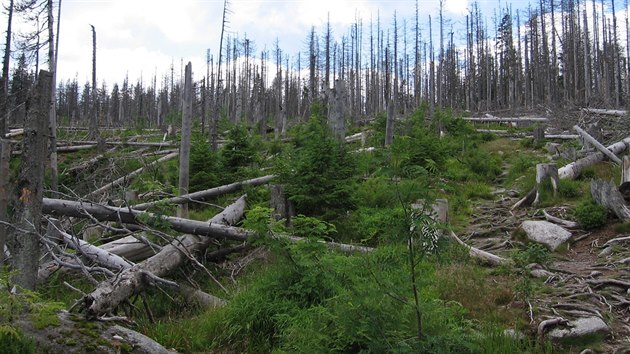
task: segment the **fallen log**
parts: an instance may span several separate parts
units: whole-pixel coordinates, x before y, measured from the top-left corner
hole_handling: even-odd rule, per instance
[[[601,109],[587,108],[583,108],[583,112],[598,114],[603,115],[607,115],[621,117],[628,115],[626,110],[615,110]]]
[[[124,141],[105,141],[104,144],[111,146],[127,146],[146,147],[169,148],[175,148],[180,145],[168,142],[146,142]],[[98,141],[90,140],[84,141],[64,141],[59,143],[64,143],[72,145],[98,145]]]
[[[99,195],[107,191],[116,186],[122,185],[127,182],[141,173],[147,168],[175,158],[179,156],[178,152],[174,152],[158,159],[142,167],[135,170],[130,173],[111,182],[101,187],[96,190],[89,193],[83,197],[86,199],[94,197]]]
[[[158,252],[160,248],[155,248],[140,240],[135,235],[132,235],[98,246],[102,249],[114,254],[122,257],[132,262],[141,261],[154,255]]]
[[[143,224],[142,220],[153,220],[165,222],[174,230],[182,233],[219,238],[226,238],[240,241],[244,241],[253,234],[246,230],[234,227],[230,227],[223,225],[169,216],[160,215],[128,208],[113,207],[89,202],[81,202],[48,198],[44,198],[43,203],[42,212],[51,215],[85,218],[91,216],[100,221],[112,221],[130,224]]]
[[[182,204],[197,200],[203,200],[207,198],[213,197],[230,193],[240,190],[245,186],[256,186],[268,183],[275,177],[273,174],[265,176],[221,186],[180,196],[170,198],[157,201],[138,204],[132,206],[133,209],[138,210],[145,210],[160,203]]]
[[[580,128],[580,127],[576,125],[573,127],[575,131],[576,130],[585,141],[592,145],[598,150],[611,160],[620,165],[622,162],[615,154],[605,147],[598,141],[585,131]]]
[[[461,119],[471,122],[503,122],[509,123],[532,122],[547,122],[549,118],[539,117],[497,117],[492,116],[488,117],[465,117]]]
[[[562,179],[574,179],[578,177],[583,169],[587,167],[597,163],[603,160],[605,156],[602,152],[598,152],[587,156],[569,164],[563,167],[558,170],[559,178]],[[630,137],[628,137],[619,142],[618,142],[607,147],[608,150],[617,155],[625,151],[630,143]]]
[[[113,280],[101,282],[94,291],[84,297],[83,302],[87,317],[91,318],[110,313],[122,303],[145,287],[144,273],[148,272],[159,277],[165,275],[183,264],[192,257],[206,249],[213,241],[208,237],[200,237],[196,235],[186,234],[167,245],[156,255],[144,261],[124,270]],[[233,224],[243,216],[246,202],[243,196],[207,222],[211,224],[219,223],[224,224]]]
[[[478,259],[483,262],[493,266],[498,266],[503,265],[508,263],[508,260],[499,256],[490,253],[476,248],[471,246],[467,244],[457,237],[455,233],[450,230],[447,234],[449,238],[453,240],[459,244],[467,248],[471,257]]]

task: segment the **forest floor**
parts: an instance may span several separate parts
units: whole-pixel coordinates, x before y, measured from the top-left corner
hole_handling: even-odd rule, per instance
[[[630,281],[630,269],[627,263],[619,263],[620,258],[628,257],[630,250],[622,245],[611,252],[603,247],[609,240],[630,236],[630,227],[616,219],[609,218],[607,225],[594,230],[573,229],[571,240],[554,253],[544,268],[549,272],[529,285],[534,289],[524,301],[515,300],[509,305],[523,309],[522,315],[529,321],[532,333],[536,333],[537,325],[543,320],[561,317],[569,321],[584,317],[600,317],[610,326],[610,335],[604,337],[593,349],[598,352],[615,353],[630,353],[630,303],[625,299],[630,292],[625,286],[605,282],[611,280]],[[542,210],[562,219],[572,219],[572,205],[563,204],[512,210],[512,206],[520,199],[510,185],[505,185],[503,179],[498,179],[493,194],[495,199],[475,204],[470,221],[460,236],[469,245],[497,254],[509,256],[514,248],[523,241],[519,231],[520,224],[526,220],[545,220]],[[598,116],[574,111],[561,114],[550,129],[558,133],[565,133],[572,130],[573,125],[587,126],[594,125],[601,129],[604,145],[626,138],[630,129],[627,119]],[[562,342],[571,353],[579,353],[580,343],[566,340]],[[600,168],[609,170],[611,163],[602,162]]]

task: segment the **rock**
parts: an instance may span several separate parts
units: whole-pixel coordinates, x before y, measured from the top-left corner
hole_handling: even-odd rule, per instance
[[[525,232],[529,240],[543,244],[550,248],[553,251],[566,241],[571,238],[572,234],[561,226],[545,221],[524,221],[521,225],[521,229]]]
[[[518,340],[521,340],[525,338],[525,335],[521,332],[510,328],[503,331],[504,336]]]
[[[580,318],[568,323],[567,328],[557,328],[548,333],[548,337],[553,339],[576,338],[593,335],[606,335],[610,333],[610,329],[604,321],[598,317],[589,317],[585,318]]]

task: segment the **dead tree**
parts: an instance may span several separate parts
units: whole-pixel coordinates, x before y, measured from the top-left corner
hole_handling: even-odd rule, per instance
[[[189,170],[190,150],[192,123],[192,101],[193,97],[192,80],[192,66],[190,62],[186,65],[185,74],[185,79],[183,95],[182,129],[181,138],[181,143],[179,161],[179,194],[183,195],[188,193],[189,183]],[[183,203],[178,206],[177,215],[184,218],[188,218],[188,207],[187,203]]]
[[[193,235],[184,235],[163,248],[158,254],[121,272],[114,280],[101,282],[94,291],[84,297],[84,304],[88,317],[93,317],[112,312],[121,303],[144,288],[152,275],[160,277],[177,268],[210,246],[212,239],[208,237],[200,237]],[[221,213],[209,220],[209,224],[229,224],[234,223],[243,216],[245,205],[245,198],[241,197]]]
[[[97,139],[98,135],[98,119],[96,109],[97,100],[96,87],[96,33],[94,25],[90,25],[92,29],[93,52],[92,63],[92,92],[90,116],[89,125],[89,135],[91,139]]]
[[[11,155],[11,145],[9,141],[0,138],[0,222],[7,222],[7,210],[9,189],[9,176],[10,166],[9,166]],[[4,261],[4,252],[6,241],[6,226],[0,223],[0,265],[2,265]]]
[[[23,147],[22,164],[16,186],[17,193],[15,213],[13,219],[13,227],[10,231],[8,242],[9,249],[11,253],[11,263],[17,273],[14,279],[17,284],[27,289],[35,289],[36,280],[39,263],[39,241],[42,206],[44,170],[47,146],[46,129],[50,104],[50,93],[52,74],[43,70],[39,74],[36,89],[26,121]]]
[[[13,12],[14,6],[14,1],[10,0],[7,10],[8,11],[7,28],[4,56],[2,70],[2,75],[0,89],[0,138],[4,136],[4,134],[8,129],[8,114],[9,102],[8,98],[10,57],[11,51],[12,27]]]

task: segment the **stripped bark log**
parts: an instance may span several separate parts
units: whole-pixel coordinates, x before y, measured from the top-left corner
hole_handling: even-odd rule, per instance
[[[512,123],[533,122],[547,122],[549,119],[542,117],[497,117],[492,116],[488,117],[465,117],[461,119],[471,122],[479,122],[483,123],[498,122]]]
[[[587,167],[597,163],[603,160],[605,155],[600,152],[598,152],[591,155],[585,157],[567,165],[563,167],[558,170],[559,178],[562,179],[574,179],[578,177],[583,169]],[[627,148],[630,143],[630,137],[628,137],[619,142],[618,142],[607,147],[613,154],[619,154],[627,149]]]
[[[121,185],[129,181],[141,173],[147,168],[154,166],[166,161],[176,158],[179,154],[176,152],[167,155],[152,162],[136,170],[101,187],[96,190],[91,192],[84,197],[85,199],[94,197],[99,195],[113,188],[113,187]]]
[[[162,248],[156,248],[137,238],[137,236],[132,235],[98,246],[102,249],[124,258],[132,262],[140,261],[155,255]]]
[[[45,214],[66,216],[83,218],[87,218],[88,214],[100,221],[112,221],[130,224],[142,224],[140,218],[147,220],[159,220],[168,223],[173,230],[184,233],[210,237],[231,239],[241,241],[245,241],[252,233],[243,229],[217,224],[168,216],[158,215],[152,213],[136,210],[129,208],[121,208],[108,206],[86,202],[80,202],[58,199],[44,198],[43,203],[43,211]]]
[[[159,277],[167,274],[180,266],[210,245],[213,240],[209,237],[199,237],[195,235],[187,234],[178,238],[166,246],[156,255],[123,271],[112,281],[101,282],[94,291],[86,295],[83,300],[87,317],[91,318],[110,313],[121,303],[144,288],[146,284],[143,273],[148,272]],[[243,196],[207,222],[211,224],[218,223],[225,224],[233,224],[243,216],[246,202]]]
[[[613,110],[603,109],[587,108],[583,108],[583,112],[584,111],[588,113],[591,113],[603,115],[607,115],[621,117],[628,115],[626,110]]]
[[[447,234],[449,238],[453,240],[459,244],[467,248],[469,251],[470,256],[490,265],[494,266],[498,266],[503,265],[508,263],[507,259],[501,257],[485,251],[478,249],[467,244],[457,237],[455,233],[450,230]]]
[[[237,182],[230,184],[188,194],[176,197],[165,199],[158,201],[139,204],[132,206],[133,209],[138,210],[145,210],[159,203],[164,203],[179,204],[186,203],[190,201],[201,200],[212,197],[231,193],[240,190],[245,186],[258,186],[269,182],[276,176],[270,175],[265,176],[243,181]]]
[[[612,182],[606,182],[602,180],[593,180],[591,183],[591,195],[594,201],[612,211],[621,220],[626,221],[630,220],[630,210],[626,204],[624,198]]]
[[[570,221],[555,217],[547,213],[546,210],[543,210],[543,213],[547,221],[569,228],[576,228],[580,225],[576,222]]]
[[[573,128],[582,136],[585,141],[592,145],[598,150],[611,160],[618,164],[622,163],[620,159],[612,152],[604,146],[598,141],[585,131],[578,126],[576,124]]]

